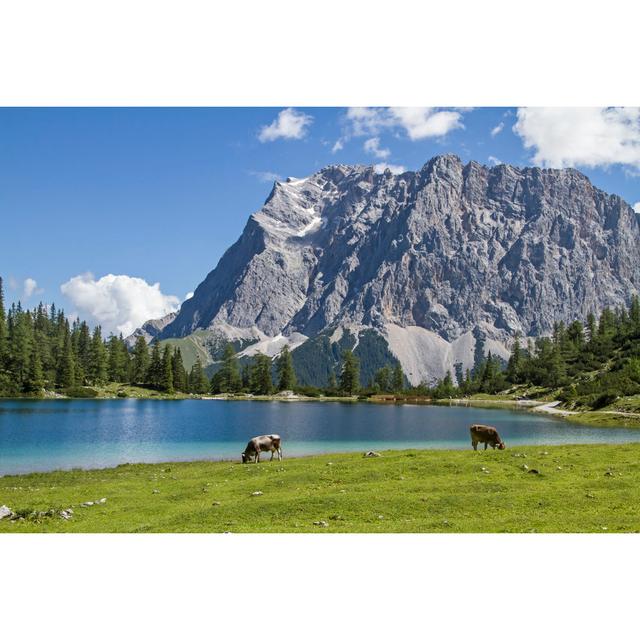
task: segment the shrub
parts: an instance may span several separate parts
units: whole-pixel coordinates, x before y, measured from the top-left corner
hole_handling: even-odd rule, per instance
[[[601,393],[594,398],[590,403],[591,408],[595,410],[602,408],[611,404],[619,397],[615,393]]]
[[[70,387],[64,390],[65,395],[72,398],[94,398],[99,395],[98,391],[90,387],[83,387],[78,386],[74,387]]]

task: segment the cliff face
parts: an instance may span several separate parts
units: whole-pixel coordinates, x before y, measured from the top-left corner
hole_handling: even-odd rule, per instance
[[[584,175],[574,170],[548,170],[502,165],[490,168],[472,162],[464,166],[456,156],[435,157],[418,172],[376,174],[371,166],[330,166],[307,178],[277,182],[262,209],[251,216],[239,240],[226,253],[169,325],[161,331],[159,338],[186,336],[201,328],[233,335],[298,336],[330,335],[336,340],[345,329],[355,334],[370,327],[383,336],[414,382],[442,374],[456,362],[470,363],[474,328],[483,332],[493,350],[505,355],[504,343],[517,331],[526,336],[548,333],[556,320],[583,319],[589,312],[625,303],[640,287],[640,234],[637,214],[620,197],[597,190]]]

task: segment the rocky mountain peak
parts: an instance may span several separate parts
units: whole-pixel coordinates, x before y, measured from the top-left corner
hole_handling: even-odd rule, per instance
[[[162,329],[159,338],[187,336],[197,329],[257,332],[265,337],[337,335],[338,330],[377,332],[414,377],[433,377],[452,367],[454,359],[468,363],[476,333],[480,331],[501,354],[515,332],[530,336],[548,333],[557,319],[569,321],[605,307],[623,304],[640,287],[640,237],[637,214],[620,197],[599,191],[580,171],[501,165],[488,167],[473,161],[465,164],[456,155],[432,157],[419,171],[377,173],[371,166],[330,165],[308,177],[276,182],[263,207],[251,216],[239,240],[226,253],[169,325]]]

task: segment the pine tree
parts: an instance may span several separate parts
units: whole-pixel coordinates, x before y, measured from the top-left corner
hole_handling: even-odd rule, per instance
[[[220,392],[234,393],[240,391],[242,382],[240,376],[237,358],[232,345],[227,342],[223,355],[222,365],[220,371]]]
[[[292,390],[296,385],[296,377],[291,352],[286,344],[281,351],[279,359],[277,361],[276,365],[278,377],[278,388],[280,391],[285,390]]]
[[[75,363],[70,332],[68,322],[66,322],[66,327],[62,351],[58,365],[57,378],[58,385],[63,388],[68,388],[74,386],[75,382]]]
[[[340,389],[341,391],[352,395],[358,393],[360,385],[359,382],[359,377],[360,367],[358,358],[353,353],[353,352],[347,349],[342,354],[343,361],[340,379]]]
[[[394,392],[399,393],[403,391],[404,387],[404,373],[401,366],[399,360],[394,367],[393,371],[392,380],[392,388]]]
[[[108,362],[109,380],[116,382],[126,382],[129,378],[129,354],[124,341],[122,335],[116,336],[112,334],[109,338],[107,347],[108,353]]]
[[[151,351],[151,356],[146,379],[147,384],[157,389],[160,387],[162,376],[162,360],[159,342],[155,341],[153,344]]]
[[[32,394],[41,394],[45,384],[39,348],[36,342],[31,352],[28,375],[24,387],[25,392]]]
[[[141,384],[147,382],[149,365],[150,365],[149,356],[149,352],[147,342],[143,336],[138,336],[134,345],[132,357],[130,382],[133,384]]]
[[[74,335],[76,336],[75,345],[76,356],[78,364],[76,374],[79,383],[82,384],[88,380],[85,379],[91,376],[92,361],[91,346],[91,339],[88,325],[84,321],[75,327]]]
[[[507,378],[510,382],[516,383],[520,382],[520,377],[522,362],[522,351],[520,343],[520,334],[516,333],[515,335],[510,357],[508,363],[506,372]]]
[[[271,372],[271,359],[264,354],[255,354],[250,377],[250,387],[252,392],[259,395],[270,395],[273,390],[273,386]]]
[[[170,394],[174,392],[173,379],[173,368],[171,348],[169,344],[165,344],[163,351],[160,384],[160,389],[166,393]]]
[[[374,383],[382,393],[386,393],[390,391],[392,387],[391,382],[393,371],[389,365],[386,365],[377,371],[374,377]],[[335,385],[335,377],[334,379],[334,387]]]
[[[206,394],[209,390],[209,382],[202,367],[199,357],[197,357],[189,375],[189,392],[193,394]]]
[[[91,383],[98,385],[102,385],[107,381],[108,371],[108,354],[103,340],[100,325],[94,329],[89,350],[88,373]]]
[[[172,363],[173,385],[176,390],[185,393],[188,391],[188,386],[186,370],[185,371],[180,348],[176,348],[173,354]]]
[[[454,362],[454,368],[456,383],[460,389],[464,384],[464,380],[463,363],[461,362]]]
[[[30,359],[33,346],[33,329],[30,312],[23,312],[20,304],[18,304],[10,315],[9,332],[8,368],[14,381],[20,388],[24,386],[28,376]]]
[[[485,361],[484,349],[486,340],[483,334],[475,328],[473,334],[475,339],[474,354],[474,364],[472,370],[472,376],[475,380],[480,378],[484,369]]]

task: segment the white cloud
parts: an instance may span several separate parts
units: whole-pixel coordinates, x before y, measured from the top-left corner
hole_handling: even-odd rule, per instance
[[[339,138],[334,144],[331,151],[332,153],[336,153],[344,148],[344,142],[342,138]]]
[[[151,285],[141,278],[110,274],[96,280],[90,272],[72,278],[61,286],[62,293],[70,299],[81,314],[87,314],[96,322],[102,325],[105,335],[110,332],[121,333],[126,337],[147,320],[160,318],[179,308],[179,299],[175,296],[162,294],[159,283]]]
[[[18,288],[19,284],[15,277],[14,277],[10,275],[8,279],[8,286],[11,290],[15,290]]]
[[[493,128],[490,133],[491,137],[495,137],[497,135],[502,131],[504,127],[504,124],[505,123],[501,122]]]
[[[392,173],[397,175],[406,172],[406,167],[401,165],[397,165],[385,163],[379,163],[374,165],[374,171],[377,173],[384,173],[387,169]]]
[[[292,108],[288,108],[281,111],[275,120],[270,124],[262,127],[258,136],[260,142],[274,141],[280,138],[291,139],[300,139],[304,138],[307,132],[307,128],[314,119],[310,116]]]
[[[376,157],[381,159],[385,159],[389,157],[391,153],[389,149],[380,147],[380,139],[377,137],[367,139],[364,144],[364,149],[367,153],[371,153]]]
[[[615,164],[628,165],[640,168],[640,107],[608,108],[532,108],[518,108],[516,123],[512,130],[522,138],[525,148],[534,150],[533,162],[544,166],[561,168],[570,166],[603,167]]]
[[[192,291],[191,291],[186,294],[184,299],[185,301],[188,300],[194,296],[194,292]]]
[[[633,206],[633,208],[636,213],[640,214],[640,202],[636,202]]]
[[[276,181],[281,180],[281,176],[275,172],[265,171],[249,171],[249,174],[256,177],[259,181],[267,183]]]
[[[459,110],[450,110],[421,107],[399,107],[385,108],[363,107],[352,107],[347,110],[347,120],[350,124],[352,136],[376,135],[385,130],[403,130],[410,139],[414,141],[431,137],[440,137],[457,128],[464,128],[462,122],[462,115]]]
[[[405,129],[407,134],[411,140],[418,140],[431,137],[440,137],[457,128],[464,128],[461,121],[462,116],[458,111],[438,110],[432,108],[396,107],[389,110]]]
[[[34,294],[39,294],[45,291],[37,286],[37,281],[29,277],[24,280],[23,287],[23,297],[26,299],[30,297]]]
[[[503,163],[500,159],[494,156],[490,155],[489,157],[488,155],[488,162],[493,165],[495,166]]]

